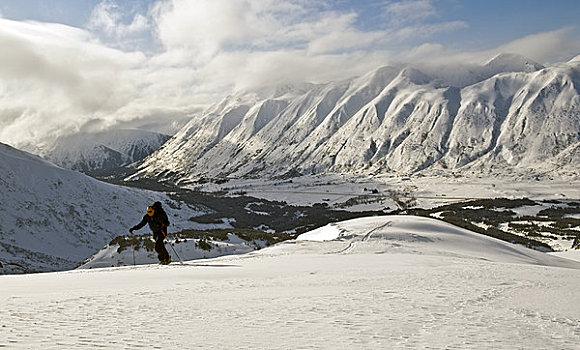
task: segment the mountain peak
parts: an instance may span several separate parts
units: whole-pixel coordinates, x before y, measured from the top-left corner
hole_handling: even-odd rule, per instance
[[[418,85],[423,85],[428,83],[434,79],[417,68],[416,68],[409,66],[404,68],[403,68],[400,73],[400,77],[404,78],[411,82],[412,83]]]
[[[503,72],[532,72],[546,68],[543,65],[523,56],[517,54],[507,53],[500,53],[487,62],[484,67],[489,69],[493,71],[497,74]]]

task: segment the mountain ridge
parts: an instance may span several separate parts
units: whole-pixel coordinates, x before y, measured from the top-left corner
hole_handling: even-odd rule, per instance
[[[43,157],[55,164],[64,168],[78,171],[89,174],[106,174],[114,172],[121,168],[142,160],[156,150],[171,137],[170,136],[158,133],[134,129],[117,129],[100,132],[83,132],[59,137],[49,149],[42,152]]]
[[[327,172],[344,172],[362,174],[451,174],[459,173],[539,176],[545,173],[578,175],[572,164],[580,162],[580,156],[574,152],[580,141],[580,64],[576,61],[546,67],[520,56],[503,53],[483,65],[471,69],[461,80],[477,80],[472,84],[455,86],[445,81],[448,72],[445,68],[439,73],[406,65],[382,67],[361,77],[334,83],[311,85],[306,89],[286,89],[286,94],[272,93],[268,96],[248,93],[228,97],[198,115],[159,150],[145,160],[132,178],[149,177],[184,183],[206,179],[222,179],[282,176],[286,174],[319,174]]]

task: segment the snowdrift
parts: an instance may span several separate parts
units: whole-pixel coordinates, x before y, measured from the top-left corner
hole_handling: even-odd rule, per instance
[[[530,249],[469,231],[436,219],[413,216],[396,215],[355,219],[338,223],[333,223],[301,235],[296,239],[300,241],[333,241],[349,242],[341,252],[345,253],[360,250],[364,252],[407,254],[423,254],[458,257],[508,263],[520,263],[562,267],[580,268],[580,263],[567,259],[563,259]]]

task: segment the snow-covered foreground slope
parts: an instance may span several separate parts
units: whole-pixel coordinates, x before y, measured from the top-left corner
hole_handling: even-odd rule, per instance
[[[137,349],[143,348],[202,349],[258,348],[263,349],[311,348],[316,349],[452,349],[577,349],[580,339],[580,263],[556,258],[471,233],[432,219],[383,216],[338,223],[301,237],[320,240],[322,234],[331,241],[290,241],[251,254],[163,266],[158,265],[0,277],[0,346],[15,349],[76,348]]]
[[[0,214],[0,274],[33,271],[55,271],[73,268],[102,248],[114,237],[128,233],[128,229],[139,222],[143,216],[147,205],[157,201],[163,202],[166,206],[174,229],[191,228],[190,217],[201,213],[201,211],[174,202],[165,194],[105,184],[82,174],[60,168],[33,155],[15,149],[0,143],[0,196],[2,203]],[[172,211],[169,205],[181,208]]]

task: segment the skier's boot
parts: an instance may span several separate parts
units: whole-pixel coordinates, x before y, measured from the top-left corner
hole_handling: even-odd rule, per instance
[[[170,257],[165,260],[160,261],[159,264],[164,265],[168,265],[170,264],[172,260],[171,261],[171,257]]]

